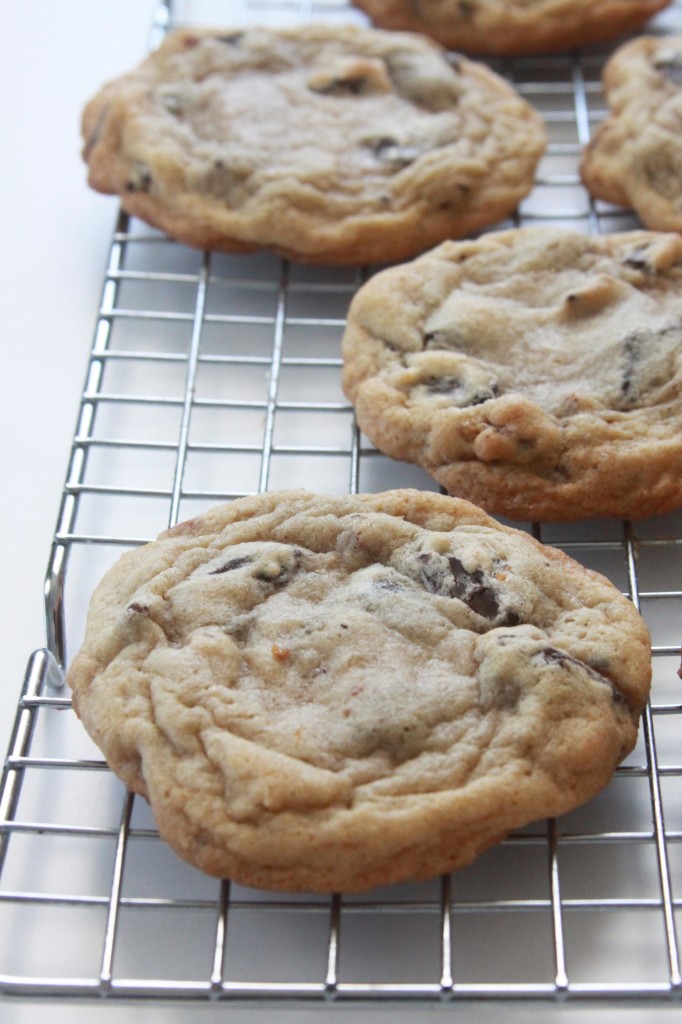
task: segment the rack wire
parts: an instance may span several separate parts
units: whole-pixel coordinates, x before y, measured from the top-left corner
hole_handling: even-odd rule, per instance
[[[0,952],[0,991],[12,995],[220,1000],[232,1003],[406,1001],[433,1003],[508,999],[676,1001],[681,995],[680,928],[682,877],[682,760],[680,753],[679,635],[682,618],[682,514],[632,524],[615,521],[524,528],[609,577],[640,608],[653,634],[654,685],[638,745],[601,796],[565,817],[519,830],[464,871],[427,882],[386,887],[363,896],[271,895],[207,878],[179,861],[160,840],[146,804],[124,791],[78,725],[60,670],[82,635],[88,598],[96,582],[122,551],[220,501],[285,485],[341,493],[409,486],[436,489],[422,470],[384,457],[360,434],[340,389],[339,345],[348,303],[362,280],[362,270],[312,269],[265,255],[231,257],[192,251],[120,213],[113,237],[46,580],[46,643],[29,658],[0,790],[0,923],[5,934],[23,937]],[[605,112],[599,74],[612,46],[565,54],[493,63],[546,118],[550,142],[533,190],[507,226],[542,222],[594,233],[635,227],[631,213],[589,199],[576,172],[580,150]],[[231,8],[231,20],[365,19],[342,4],[273,2]],[[151,37],[153,46],[170,25],[225,17],[224,3],[157,3]],[[682,5],[676,2],[652,24],[656,32],[682,31]]]

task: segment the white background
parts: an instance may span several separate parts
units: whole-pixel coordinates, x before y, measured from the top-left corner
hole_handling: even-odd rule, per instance
[[[79,154],[79,114],[84,101],[107,79],[135,63],[144,54],[154,0],[67,0],[59,5],[47,0],[17,0],[4,6],[0,95],[2,99],[2,157],[0,161],[0,305],[2,330],[1,475],[3,499],[0,506],[0,617],[3,652],[0,680],[0,747],[5,750],[28,653],[44,643],[42,588],[74,426],[117,202],[89,192]],[[585,1007],[486,1005],[417,1011],[413,1008],[380,1010],[334,1008],[242,1010],[225,1006],[74,1004],[0,998],[0,1020],[5,1024],[101,1021],[215,1021],[333,1022],[373,1019],[473,1021],[552,1021],[632,1024],[682,1018],[681,1010],[664,1007]],[[21,942],[21,935],[0,935],[0,943]]]

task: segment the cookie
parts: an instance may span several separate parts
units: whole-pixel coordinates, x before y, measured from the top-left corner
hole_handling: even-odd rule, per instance
[[[125,784],[149,800],[161,833],[181,856],[207,873],[274,890],[360,891],[376,885],[432,875],[462,866],[518,825],[575,807],[606,785],[619,761],[633,746],[651,672],[648,632],[632,604],[608,581],[524,533],[499,524],[468,502],[433,493],[405,490],[372,495],[332,496],[286,491],[235,500],[166,532],[155,541],[124,555],[103,580],[92,599],[84,643],[67,673],[77,713]]]
[[[83,115],[84,155],[92,188],[120,195],[123,209],[194,247],[243,252],[265,249],[305,262],[351,264],[404,260],[448,237],[459,237],[506,218],[532,187],[535,167],[545,147],[545,129],[537,112],[503,79],[479,63],[451,56],[427,38],[348,26],[305,25],[290,29],[252,28],[229,32],[176,31],[135,71],[105,86],[86,108]]]
[[[644,225],[653,230],[682,232],[682,35],[663,37],[641,37],[621,47],[606,64],[603,75],[603,86],[611,114],[599,126],[583,152],[581,174],[584,183],[594,197],[634,210]]]
[[[424,33],[447,47],[478,55],[509,56],[561,51],[614,39],[621,35],[639,28],[651,17],[669,4],[671,0],[353,0],[355,5],[369,15],[375,25],[385,29],[411,30]]]
[[[445,243],[411,263],[376,274],[356,294],[350,308],[343,344],[345,393],[355,405],[359,426],[379,449],[396,458],[420,464],[449,492],[476,502],[488,511],[520,520],[573,520],[604,515],[636,519],[682,507],[682,237],[638,230],[599,238],[541,227],[487,234],[477,241]]]

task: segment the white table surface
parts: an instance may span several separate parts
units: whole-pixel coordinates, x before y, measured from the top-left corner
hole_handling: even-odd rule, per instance
[[[1,246],[0,255],[0,308],[2,312],[3,360],[1,419],[3,500],[0,504],[1,565],[0,582],[0,618],[4,648],[0,690],[0,744],[5,751],[28,653],[44,643],[42,587],[91,339],[116,202],[88,191],[79,152],[79,115],[82,104],[104,80],[136,62],[145,51],[153,0],[72,0],[58,5],[46,0],[14,1],[3,8],[4,59],[0,66],[4,154],[0,162]],[[546,1021],[640,1024],[682,1017],[682,1010],[664,1007],[585,1007],[485,1005],[446,1008],[373,1010],[330,1007],[305,1010],[230,1008],[224,1005],[124,1005],[0,999],[0,1019],[6,1024],[46,1021],[55,1024],[97,1020],[123,1022],[230,1020],[244,1022],[273,1020],[279,1023],[376,1019],[497,1021]],[[21,941],[21,936],[0,935],[0,942]]]

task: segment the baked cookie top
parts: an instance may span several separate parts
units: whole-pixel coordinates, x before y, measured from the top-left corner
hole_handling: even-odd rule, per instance
[[[568,810],[598,792],[633,745],[650,678],[649,634],[632,604],[604,578],[520,532],[501,525],[467,502],[433,493],[406,490],[344,498],[283,491],[233,501],[162,534],[158,540],[124,555],[105,577],[93,597],[84,643],[68,672],[75,708],[112,767],[130,788],[149,799],[161,833],[182,857],[209,873],[272,889],[361,890],[377,884],[433,875],[465,864],[517,825]]]
[[[356,5],[368,14],[376,25],[386,29],[401,29],[421,32],[454,49],[480,55],[507,56],[563,51],[576,47],[610,40],[639,28],[656,13],[669,4],[671,0],[352,0]]]
[[[343,344],[345,393],[355,405],[359,425],[376,446],[393,457],[421,464],[451,493],[467,498],[492,512],[517,519],[566,521],[596,516],[639,518],[682,507],[682,239],[679,235],[637,231],[595,238],[544,227],[488,234],[476,241],[446,243],[411,263],[376,274],[358,291],[351,305]]]
[[[603,74],[603,86],[611,114],[599,126],[584,151],[581,166],[582,181],[594,196],[619,205],[633,208],[645,226],[661,231],[682,231],[682,35],[663,37],[642,37],[620,47],[606,64]]]
[[[545,147],[545,130],[539,115],[506,81],[479,63],[450,55],[426,38],[349,26],[305,25],[290,29],[251,28],[230,32],[180,31],[172,34],[138,69],[109,84],[87,105],[83,117],[84,154],[92,188],[120,195],[123,209],[193,246],[236,251],[267,249],[304,261],[354,264],[405,259],[448,237],[459,237],[506,218],[532,186],[536,164]]]

